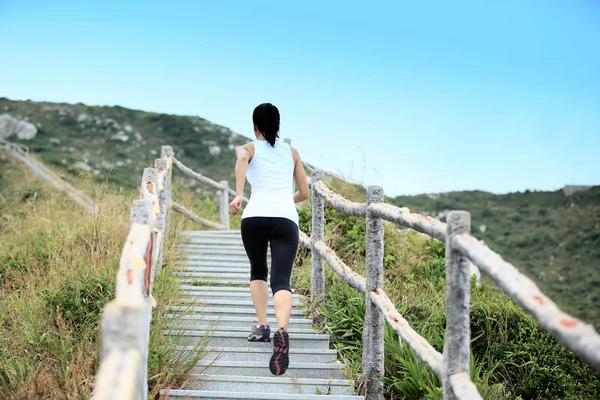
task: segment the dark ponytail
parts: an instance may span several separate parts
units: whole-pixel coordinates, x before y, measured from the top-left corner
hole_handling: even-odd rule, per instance
[[[263,103],[255,108],[253,114],[253,122],[271,146],[274,147],[276,139],[279,138],[280,120],[280,115],[277,107],[269,103]]]

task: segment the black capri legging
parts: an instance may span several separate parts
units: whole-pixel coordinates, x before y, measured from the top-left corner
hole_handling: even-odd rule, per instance
[[[241,234],[244,246],[251,265],[251,275],[250,280],[262,280],[266,282],[268,274],[267,257],[267,245],[271,245],[271,287],[273,295],[280,290],[286,290],[291,292],[290,281],[291,273],[298,247],[299,237],[298,226],[292,221],[286,218],[270,217],[250,217],[241,220]]]

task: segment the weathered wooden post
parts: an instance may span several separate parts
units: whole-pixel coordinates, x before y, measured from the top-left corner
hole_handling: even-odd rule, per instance
[[[162,267],[164,243],[166,234],[165,226],[166,208],[165,198],[166,192],[166,185],[165,185],[167,170],[167,160],[163,158],[155,159],[155,165],[158,175],[158,193],[159,213],[157,217],[157,223],[159,231],[158,234],[158,256],[156,262],[155,274],[159,274]]]
[[[283,141],[289,145],[291,146],[291,144],[292,140],[289,138],[284,138]],[[292,178],[292,193],[295,193],[295,180],[296,179]]]
[[[164,224],[165,228],[165,238],[169,230],[170,224],[170,212],[172,204],[171,193],[171,188],[173,164],[172,158],[173,154],[173,150],[171,146],[161,146],[161,158],[164,158],[167,162],[167,166],[165,178],[165,220]]]
[[[453,248],[453,238],[457,235],[470,233],[470,213],[463,211],[451,211],[448,215],[446,237],[446,327],[443,354],[443,364],[444,364],[442,381],[443,395],[444,400],[458,400],[453,390],[449,378],[456,373],[464,373],[469,374],[470,366],[470,320],[469,316],[470,304],[470,262],[464,255]]]
[[[147,268],[143,261],[150,243],[149,239],[156,222],[150,199],[134,201],[131,209],[130,222],[130,231],[120,261],[120,267],[117,273],[115,299],[104,307],[101,327],[102,337],[102,361],[96,376],[95,387],[92,400],[122,399],[127,400],[145,400],[148,394],[147,375],[147,364],[151,309],[146,293],[144,281]]]
[[[152,211],[158,220],[160,213],[158,194],[158,170],[154,168],[145,168],[143,174],[140,191],[140,198],[151,200],[152,207]],[[149,298],[151,296],[154,280],[155,268],[158,256],[158,237],[159,227],[156,223],[151,232],[151,239],[149,251],[149,267],[146,272],[146,291]]]
[[[363,336],[363,373],[365,384],[365,398],[371,400],[384,400],[384,383],[374,379],[384,376],[384,327],[385,321],[384,316],[376,305],[370,298],[370,293],[378,288],[383,288],[384,282],[383,267],[384,245],[384,225],[381,219],[373,216],[367,207],[366,222],[366,256],[367,260],[366,281],[366,309]],[[371,185],[367,190],[367,205],[384,202],[383,188]]]
[[[227,230],[230,230],[230,226],[229,213],[228,209],[229,207],[228,183],[227,181],[221,181],[220,184],[226,188],[220,190],[219,194],[220,200],[220,223],[225,226]]]
[[[315,188],[316,183],[322,180],[324,175],[323,171],[319,170],[314,170],[312,174],[312,220],[311,243],[312,268],[311,273],[311,293],[312,299],[320,300],[324,298],[325,273],[324,268],[324,261],[322,257],[315,248],[315,243],[324,239],[324,229],[325,225],[324,208],[324,199],[320,197]]]

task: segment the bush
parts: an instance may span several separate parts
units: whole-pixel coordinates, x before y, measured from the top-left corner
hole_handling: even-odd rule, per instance
[[[60,313],[62,317],[75,332],[81,332],[84,327],[88,327],[92,325],[98,325],[103,307],[108,301],[114,298],[114,278],[109,279],[104,276],[99,276],[77,281],[64,281],[60,284],[58,289],[52,292],[48,290],[42,290],[46,305],[51,313]]]
[[[600,382],[595,372],[542,330],[536,321],[497,288],[484,280],[479,288],[472,286],[471,326],[472,348],[471,375],[484,399],[583,399],[600,398]],[[385,289],[399,311],[419,334],[428,340],[437,351],[442,352],[445,327],[445,243],[404,232],[400,233],[391,224],[386,227],[384,262]],[[362,333],[364,322],[365,298],[350,288],[327,268],[326,279],[325,300],[319,304],[321,314],[316,317],[324,332],[332,334],[332,344],[339,350],[341,358],[348,366],[347,374],[357,382],[357,390],[361,391]],[[440,380],[414,354],[405,344],[400,342],[396,333],[386,323],[385,338],[385,389],[387,399],[441,399]],[[350,217],[326,208],[326,242],[348,266],[364,275],[364,219]],[[294,273],[295,285],[308,293],[310,282],[310,253],[301,249]],[[310,211],[303,210],[300,214],[300,227],[306,232],[310,227]],[[527,235],[511,238],[531,245],[535,239]]]

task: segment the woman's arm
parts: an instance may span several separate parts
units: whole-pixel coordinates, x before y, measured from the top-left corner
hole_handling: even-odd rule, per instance
[[[229,206],[230,213],[234,216],[238,214],[243,198],[243,191],[246,178],[247,167],[253,156],[254,149],[252,143],[236,148],[236,154],[237,158],[235,166],[236,190],[236,196]]]
[[[299,203],[307,199],[310,194],[308,186],[307,179],[303,164],[299,154],[297,150],[290,146],[294,160],[294,179],[298,187],[298,191],[294,195],[294,202]]]

